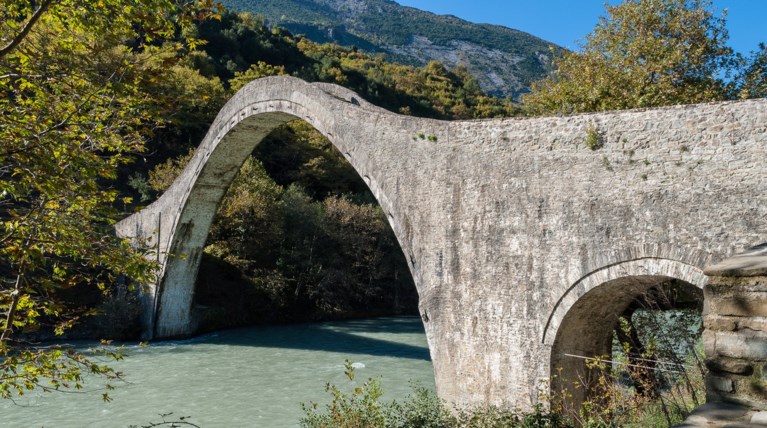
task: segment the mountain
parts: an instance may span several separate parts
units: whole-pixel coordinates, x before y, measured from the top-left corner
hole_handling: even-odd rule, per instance
[[[224,5],[235,11],[244,11],[263,16],[269,24],[285,28],[296,34],[303,34],[315,42],[328,42],[346,46],[353,46],[370,53],[385,53],[390,60],[406,64],[422,66],[435,59],[451,68],[462,66],[475,76],[484,91],[497,96],[516,96],[527,91],[531,83],[545,76],[550,68],[552,54],[550,48],[561,49],[553,44],[524,32],[497,25],[476,24],[448,15],[440,15],[401,5],[389,0],[223,0]]]

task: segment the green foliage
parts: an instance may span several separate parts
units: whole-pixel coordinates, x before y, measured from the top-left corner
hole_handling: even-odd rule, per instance
[[[389,415],[391,419],[390,426],[398,428],[445,428],[454,426],[456,422],[456,418],[442,401],[438,398],[434,392],[418,385],[412,385],[412,392],[403,403],[392,403],[392,411]]]
[[[710,2],[703,0],[628,0],[616,6],[606,5],[607,13],[587,37],[579,52],[566,53],[555,61],[555,72],[546,79],[533,84],[531,93],[522,99],[526,107],[533,114],[573,113],[703,102],[727,99],[732,96],[731,87],[720,77],[732,69],[735,58],[730,48],[726,46],[727,36],[724,16],[716,18],[710,10]]]
[[[270,268],[274,266],[279,255],[279,245],[285,238],[283,232],[284,228],[285,198],[289,198],[292,193],[285,195],[283,189],[274,183],[267,175],[260,162],[251,157],[246,161],[237,177],[230,187],[221,204],[214,224],[211,228],[208,243],[221,249],[217,255],[229,263],[240,267],[247,276],[252,277],[260,268]]]
[[[178,176],[194,155],[194,150],[189,150],[187,153],[176,158],[167,159],[164,163],[157,165],[149,174],[148,183],[152,190],[159,192],[165,191],[173,182]]]
[[[154,103],[174,108],[165,108],[163,112],[163,119],[168,122],[165,126],[172,126],[176,129],[184,129],[188,133],[192,130],[197,131],[207,131],[207,122],[209,118],[215,116],[229,97],[218,77],[205,77],[197,70],[183,64],[177,64],[166,70],[165,75],[151,89],[151,93]]]
[[[350,382],[351,393],[345,393],[338,385],[326,384],[325,391],[331,394],[331,402],[323,408],[316,403],[302,404],[305,415],[301,422],[302,428],[545,428],[564,428],[572,426],[560,416],[546,411],[539,405],[535,406],[531,412],[526,413],[492,406],[452,412],[432,391],[416,386],[404,403],[382,401],[381,379],[369,379],[360,386],[355,382],[355,373],[350,361],[345,362],[345,373]]]
[[[302,38],[298,43],[299,48],[309,57],[318,62],[308,74],[298,75],[309,80],[320,80],[345,86],[359,93],[368,100],[392,111],[426,117],[450,119],[463,119],[507,116],[516,110],[512,104],[484,94],[471,76],[464,70],[449,71],[439,63],[433,62],[422,68],[400,65],[383,61],[381,57],[376,57],[331,45],[319,45]]]
[[[229,81],[230,86],[233,91],[237,91],[251,81],[255,80],[262,77],[273,76],[279,76],[286,75],[285,68],[284,66],[273,66],[261,61],[251,65],[249,69],[244,72],[235,72],[235,76]]]
[[[151,279],[154,265],[124,241],[114,238],[109,231],[118,215],[113,207],[121,201],[117,191],[103,186],[117,177],[118,168],[127,164],[131,153],[142,152],[145,138],[164,121],[158,118],[164,106],[154,101],[147,91],[164,79],[180,51],[200,42],[190,37],[183,43],[162,44],[175,37],[176,31],[189,25],[195,16],[208,14],[209,2],[200,2],[181,10],[167,0],[148,0],[137,3],[120,0],[78,1],[19,1],[4,4],[0,9],[0,137],[0,265],[0,309],[4,314],[0,322],[0,396],[10,398],[34,387],[45,390],[80,389],[85,372],[113,380],[120,375],[81,353],[62,348],[35,346],[19,337],[22,333],[45,329],[60,335],[87,312],[67,305],[58,298],[64,289],[87,285],[105,290],[120,277],[128,276],[141,283]],[[107,357],[118,358],[119,354],[104,351]]]
[[[597,356],[586,363],[587,368],[594,376],[570,383],[570,388],[583,388],[589,391],[586,401],[576,408],[560,404],[554,407],[556,412],[573,421],[579,426],[599,428],[625,427],[640,428],[651,426],[673,426],[682,422],[694,408],[702,404],[701,400],[704,395],[703,373],[694,366],[697,357],[691,355],[683,362],[693,364],[693,368],[655,373],[665,377],[663,390],[657,396],[651,397],[638,394],[636,390],[626,386],[628,363],[623,354],[617,352],[611,359],[606,356]],[[566,388],[558,392],[557,403],[563,403],[558,398],[569,393]]]
[[[604,138],[597,127],[591,124],[588,129],[584,141],[586,145],[590,150],[594,151],[600,149],[604,146]]]
[[[544,410],[542,405],[537,404],[531,412],[520,412],[498,407],[492,406],[459,412],[458,421],[455,427],[468,428],[563,428],[573,426],[561,415]]]
[[[386,415],[388,408],[387,404],[379,402],[382,394],[380,379],[370,378],[360,386],[353,385],[351,394],[344,393],[337,385],[327,383],[324,390],[331,395],[332,401],[327,407],[327,412],[319,412],[317,403],[303,404],[306,415],[301,421],[301,426],[309,428],[382,428],[386,426]],[[350,382],[355,383],[355,373],[351,361],[345,360],[345,374]]]
[[[100,363],[97,357],[102,357],[108,360],[120,360],[123,356],[107,346],[92,350],[89,355],[61,345],[22,349],[18,348],[4,356],[0,366],[0,398],[13,399],[35,389],[45,392],[62,391],[69,390],[74,391],[81,390],[87,376],[99,376],[107,382],[106,387],[107,392],[113,388],[109,382],[121,380],[121,373],[115,371],[108,366]],[[106,401],[110,401],[108,393],[103,393],[102,398]]]
[[[363,195],[368,193],[367,187],[356,172],[339,151],[335,149],[331,142],[308,124],[302,121],[295,121],[276,130],[255,149],[254,155],[262,161],[265,168],[277,184],[286,187],[293,183],[297,183],[317,201],[331,195],[349,194],[359,196],[361,201],[372,202],[373,199]]]
[[[137,172],[129,177],[128,181],[128,185],[138,192],[140,196],[140,202],[146,202],[152,200],[152,189],[149,183],[145,177],[141,173]]]
[[[285,66],[285,72],[292,75],[306,65],[308,59],[298,48],[294,39],[286,30],[266,27],[263,22],[248,14],[236,14],[226,10],[219,20],[208,20],[200,23],[196,28],[196,32],[200,38],[206,41],[202,52],[191,59],[192,65],[207,77],[217,77],[226,83],[238,73],[242,73],[261,62],[265,68]]]
[[[239,14],[225,12],[220,21],[205,21],[198,26],[196,35],[207,42],[203,47],[205,55],[196,54],[187,61],[204,76],[219,78],[236,90],[255,78],[273,75],[292,75],[308,81],[320,81],[338,84],[354,90],[372,103],[396,112],[436,118],[480,118],[506,116],[517,111],[511,103],[484,94],[474,78],[462,67],[450,72],[436,61],[423,67],[406,66],[385,61],[383,57],[364,53],[354,48],[343,48],[337,45],[315,43],[304,37],[295,37],[285,30],[265,27],[264,22],[247,13]]]
[[[751,53],[751,57],[746,59],[744,65],[738,78],[739,82],[739,94],[740,98],[758,98],[767,97],[767,44],[760,43],[757,50]]]

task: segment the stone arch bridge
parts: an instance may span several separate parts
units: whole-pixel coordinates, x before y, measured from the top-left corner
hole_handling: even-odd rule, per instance
[[[767,217],[767,99],[558,117],[502,119],[448,122],[397,115],[371,105],[350,91],[329,84],[310,84],[294,78],[274,77],[254,81],[236,94],[221,111],[188,167],[158,201],[117,224],[118,235],[150,243],[163,271],[147,297],[147,336],[157,338],[190,335],[195,329],[191,298],[202,251],[217,206],[243,161],[275,127],[295,119],[304,120],[325,135],[348,160],[377,197],[406,256],[417,288],[440,397],[459,403],[511,403],[524,407],[536,402],[540,380],[549,379],[553,366],[574,370],[578,364],[564,354],[593,355],[609,352],[609,338],[617,317],[635,296],[653,286],[673,278],[698,288],[706,284],[703,267],[765,240]]]

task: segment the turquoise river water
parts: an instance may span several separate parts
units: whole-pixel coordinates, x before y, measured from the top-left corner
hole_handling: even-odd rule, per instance
[[[433,370],[421,321],[418,317],[392,317],[364,320],[282,326],[256,327],[223,331],[184,341],[159,342],[143,347],[132,344],[126,345],[127,358],[111,365],[125,374],[126,383],[117,383],[117,389],[110,392],[113,402],[103,403],[98,382],[88,382],[85,387],[93,390],[85,394],[51,393],[31,393],[13,402],[0,402],[0,427],[116,427],[139,426],[160,421],[159,414],[174,412],[172,416],[191,416],[190,421],[203,427],[296,427],[303,413],[300,404],[311,401],[326,403],[330,400],[323,387],[328,381],[346,387],[350,385],[343,373],[344,360],[348,359],[355,363],[358,384],[368,378],[381,376],[385,399],[404,399],[411,391],[410,380],[428,388],[434,389]]]

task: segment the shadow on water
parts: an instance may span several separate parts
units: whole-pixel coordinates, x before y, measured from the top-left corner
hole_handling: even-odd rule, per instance
[[[347,332],[353,333],[357,332],[362,333],[377,333],[400,334],[424,334],[424,329],[420,317],[416,316],[401,316],[394,318],[390,318],[386,317],[382,318],[367,319],[343,321],[342,323],[325,323],[328,325],[333,325],[338,324],[340,328]]]
[[[370,334],[383,334],[422,333],[423,329],[419,317],[398,317],[367,320],[254,327],[228,330],[185,341],[155,342],[152,346],[177,345],[187,343],[199,343],[286,349],[309,350],[350,354],[371,355],[430,361],[430,357],[428,347],[399,343],[368,336]],[[174,352],[184,351],[178,348]],[[189,352],[195,352],[190,347]]]

